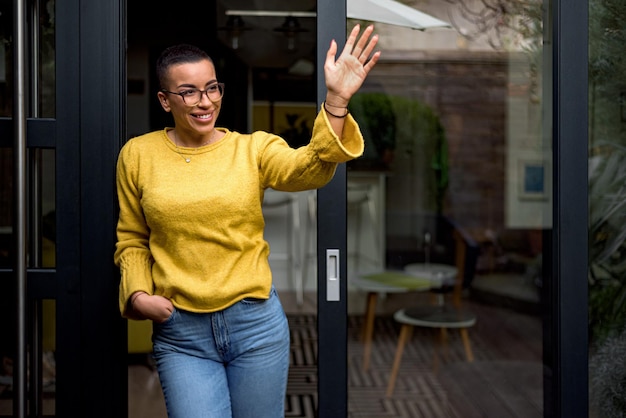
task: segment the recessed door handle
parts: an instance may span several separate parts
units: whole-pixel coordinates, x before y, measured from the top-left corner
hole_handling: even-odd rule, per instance
[[[326,249],[327,289],[327,301],[340,301],[340,256],[339,249]]]

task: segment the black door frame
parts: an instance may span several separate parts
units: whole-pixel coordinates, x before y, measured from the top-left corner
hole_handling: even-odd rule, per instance
[[[122,417],[127,415],[127,347],[126,324],[121,317],[117,306],[119,275],[112,260],[115,243],[115,227],[117,219],[117,200],[115,190],[115,163],[124,136],[126,106],[126,49],[125,24],[126,2],[122,0],[101,1],[95,0],[56,0],[57,36],[56,78],[57,82],[57,190],[57,415],[65,417]]]
[[[317,212],[318,296],[318,416],[331,418],[347,416],[348,383],[347,378],[347,218],[347,176],[345,164],[340,164],[332,181],[317,192]],[[326,96],[326,88],[323,68],[328,48],[332,39],[336,39],[338,46],[337,56],[341,53],[346,37],[346,1],[318,0],[317,11],[317,101],[319,109]],[[340,296],[338,301],[327,301],[326,260],[327,249],[339,249],[339,288]]]
[[[588,286],[587,282],[588,264],[588,38],[588,0],[551,0],[546,7],[552,17],[544,47],[551,48],[552,80],[552,91],[553,197],[553,228],[549,246],[550,258],[547,288],[547,313],[544,329],[544,416],[565,417],[588,417]]]

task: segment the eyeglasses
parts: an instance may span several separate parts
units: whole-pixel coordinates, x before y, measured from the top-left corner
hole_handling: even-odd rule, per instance
[[[217,102],[223,97],[225,84],[223,83],[216,83],[209,85],[206,89],[202,90],[196,88],[192,88],[188,89],[178,92],[169,91],[165,89],[160,90],[163,91],[161,92],[178,95],[182,98],[184,103],[188,106],[195,106],[202,101],[202,94],[206,94],[207,98],[212,102]]]

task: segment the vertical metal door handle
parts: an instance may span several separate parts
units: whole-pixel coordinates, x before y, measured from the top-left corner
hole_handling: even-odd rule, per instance
[[[326,267],[327,275],[326,273],[327,294],[326,301],[340,301],[340,255],[338,249],[326,249]]]

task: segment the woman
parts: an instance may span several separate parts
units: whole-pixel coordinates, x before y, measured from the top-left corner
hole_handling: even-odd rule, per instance
[[[338,164],[360,156],[363,151],[363,139],[356,123],[348,113],[347,105],[379,58],[380,52],[372,53],[378,39],[369,25],[360,36],[357,25],[351,32],[340,56],[336,60],[337,44],[332,40],[324,65],[327,93],[326,100],[315,121],[311,141],[307,146],[293,149],[277,136],[262,131],[246,135],[216,127],[225,87],[219,83],[212,60],[206,53],[193,46],[179,45],[166,49],[157,62],[157,74],[161,87],[158,98],[164,110],[173,114],[175,127],[149,133],[128,141],[120,152],[117,171],[117,184],[120,209],[114,260],[121,272],[119,303],[123,317],[153,320],[153,350],[169,416],[179,418],[210,417],[283,417],[289,360],[289,333],[287,320],[273,285],[268,259],[269,247],[263,236],[262,202],[264,190],[300,191],[322,187],[330,181]]]

